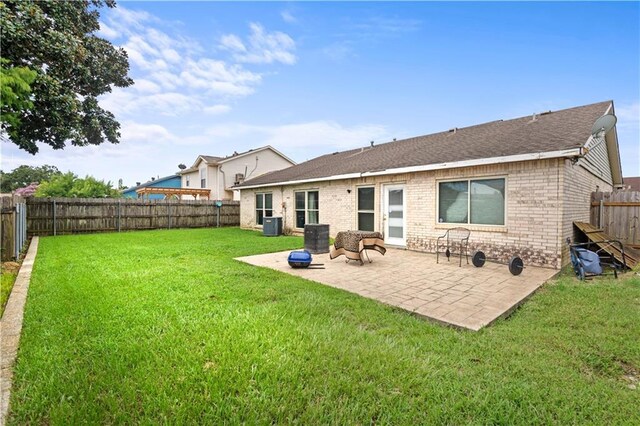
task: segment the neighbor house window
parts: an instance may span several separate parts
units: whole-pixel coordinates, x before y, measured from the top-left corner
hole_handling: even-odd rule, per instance
[[[256,193],[256,224],[262,225],[264,217],[271,217],[273,213],[272,206],[272,193]]]
[[[186,187],[189,187],[190,185],[190,177],[191,176],[187,175],[185,177],[185,183]]]
[[[200,180],[201,188],[206,188],[206,173],[207,169],[206,168],[202,168],[201,170],[200,168]]]
[[[472,179],[439,183],[438,192],[438,223],[464,224],[493,225],[505,225],[505,178],[494,178],[492,179]]]
[[[295,192],[296,227],[297,228],[304,228],[305,224],[319,224],[319,191],[302,191],[300,192]]]
[[[374,231],[374,223],[375,187],[359,187],[357,190],[358,222],[358,230],[365,231]]]

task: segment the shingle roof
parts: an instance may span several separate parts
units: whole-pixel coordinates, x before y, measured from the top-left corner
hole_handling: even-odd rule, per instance
[[[540,114],[533,120],[531,115],[509,120],[500,120],[463,128],[381,144],[370,147],[360,148],[324,155],[285,169],[269,173],[246,181],[236,187],[263,185],[284,182],[324,178],[343,174],[373,172],[392,169],[516,155],[559,151],[584,146],[590,136],[591,128],[596,119],[605,113],[612,101],[606,101],[593,104]]]
[[[122,192],[126,192],[142,188],[147,187],[153,184],[154,184],[179,177],[178,173],[173,175],[165,176],[166,177],[159,178],[152,180],[150,180],[139,185],[127,188]]]

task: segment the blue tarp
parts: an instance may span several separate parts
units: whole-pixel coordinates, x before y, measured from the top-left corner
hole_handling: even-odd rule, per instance
[[[598,254],[592,251],[582,248],[576,248],[575,250],[583,266],[585,273],[599,275],[603,272]]]

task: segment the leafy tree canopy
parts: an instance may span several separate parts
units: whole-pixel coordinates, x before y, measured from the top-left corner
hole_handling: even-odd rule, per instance
[[[113,188],[111,182],[106,182],[87,176],[83,179],[71,172],[54,176],[51,180],[41,183],[38,187],[35,194],[36,197],[68,197],[91,198],[105,197],[118,198],[122,196],[120,192]]]
[[[26,187],[32,183],[36,182],[38,183],[46,181],[57,175],[62,174],[55,166],[47,165],[36,167],[21,165],[7,174],[0,170],[0,192],[6,193],[11,192],[19,188]]]
[[[2,0],[0,4],[0,39],[3,62],[0,69],[3,81],[11,82],[10,90],[14,93],[5,95],[3,88],[0,122],[2,132],[15,144],[32,154],[38,152],[37,142],[49,144],[55,149],[63,149],[67,142],[77,146],[98,145],[106,141],[118,144],[120,126],[112,113],[101,108],[98,104],[98,96],[111,91],[112,86],[125,87],[134,83],[128,76],[129,65],[126,52],[94,34],[99,28],[99,16],[98,9],[104,6],[115,7],[114,0],[48,1],[22,0]]]
[[[8,65],[9,61],[3,58],[0,61],[0,115],[3,125],[6,123],[7,127],[19,128],[21,112],[32,108],[33,104],[30,98],[31,90],[31,85],[35,79],[37,74],[36,72],[26,67],[13,67]]]

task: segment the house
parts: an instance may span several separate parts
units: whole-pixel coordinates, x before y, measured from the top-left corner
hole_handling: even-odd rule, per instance
[[[608,191],[622,184],[621,163],[615,126],[604,138],[591,138],[591,129],[596,119],[605,114],[614,114],[613,101],[606,101],[589,105],[508,120],[500,120],[448,131],[328,154],[280,171],[253,178],[235,186],[241,193],[241,228],[260,229],[263,216],[282,216],[284,229],[301,233],[306,223],[329,223],[331,236],[343,230],[371,230],[383,233],[386,244],[413,250],[434,252],[437,238],[449,228],[461,226],[471,230],[470,251],[481,249],[491,257],[507,258],[517,253],[526,264],[558,268],[569,261],[566,238],[573,236],[573,221],[589,221],[591,191]]]
[[[623,182],[623,188],[628,190],[640,192],[640,177],[624,177]]]
[[[141,184],[138,182],[135,187],[128,188],[122,192],[123,196],[126,198],[139,198],[140,196],[137,191],[143,188],[181,188],[181,177],[175,173],[174,175],[166,176],[161,178],[151,179],[151,180]],[[167,198],[166,195],[157,193],[146,195],[150,199],[163,199]]]
[[[218,200],[239,200],[239,191],[235,191],[231,188],[247,179],[257,177],[269,172],[281,170],[297,164],[272,147],[265,146],[240,153],[235,152],[231,155],[226,157],[219,157],[203,155],[199,155],[191,167],[179,172],[181,179],[181,188],[206,188],[211,190],[210,198]]]

